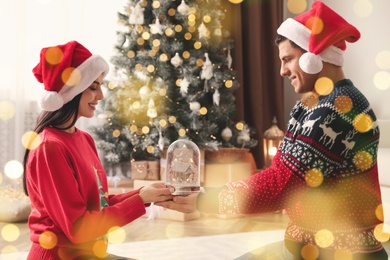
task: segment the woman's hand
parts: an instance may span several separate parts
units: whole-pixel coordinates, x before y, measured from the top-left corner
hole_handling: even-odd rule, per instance
[[[174,195],[173,200],[163,201],[155,203],[153,204],[166,208],[178,211],[185,213],[191,213],[196,211],[197,210],[196,206],[197,202],[197,198],[199,193],[194,193],[187,196],[175,196]]]
[[[174,188],[170,187],[166,187],[164,183],[162,182],[157,182],[150,185],[142,187],[139,192],[139,194],[145,204],[147,203],[158,202],[169,200],[171,200],[174,196],[170,194],[174,192]]]

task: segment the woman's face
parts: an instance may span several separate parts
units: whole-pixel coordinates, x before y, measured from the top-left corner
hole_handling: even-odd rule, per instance
[[[100,75],[82,94],[79,105],[78,118],[83,117],[85,117],[90,118],[94,116],[94,112],[98,103],[98,101],[103,99],[104,97],[101,86],[103,82],[103,75]]]

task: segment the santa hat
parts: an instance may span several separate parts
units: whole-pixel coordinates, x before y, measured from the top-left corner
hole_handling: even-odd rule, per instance
[[[42,49],[40,55],[40,61],[37,66],[33,68],[33,72],[38,81],[44,84],[44,92],[39,100],[39,104],[44,111],[56,111],[90,86],[102,73],[104,78],[109,71],[109,67],[106,61],[100,55],[92,55],[90,51],[76,41],[72,41],[63,45],[59,45],[45,48]]]
[[[277,30],[277,33],[287,38],[295,43],[302,48],[307,51],[300,57],[299,64],[303,71],[310,74],[315,74],[320,72],[323,66],[322,61],[330,63],[338,66],[342,66],[344,62],[344,58],[343,54],[346,49],[346,42],[356,42],[360,37],[360,32],[353,26],[346,21],[342,17],[320,1],[315,1],[312,6],[312,9],[293,18],[289,18],[283,22]]]

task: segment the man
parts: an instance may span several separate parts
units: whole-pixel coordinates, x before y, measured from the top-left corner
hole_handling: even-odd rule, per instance
[[[284,139],[270,167],[242,181],[228,183],[219,189],[206,189],[205,193],[195,194],[185,197],[176,197],[170,202],[157,203],[158,205],[185,212],[197,210],[225,214],[234,213],[251,214],[285,209],[290,221],[286,229],[284,241],[267,246],[243,255],[238,259],[272,259],[300,259],[387,259],[387,255],[376,235],[381,232],[381,225],[383,218],[376,160],[379,137],[379,130],[375,123],[376,117],[365,97],[344,74],[342,67],[346,42],[356,42],[360,37],[360,32],[322,2],[316,1],[309,11],[284,21],[278,29],[277,43],[281,62],[281,75],[290,79],[295,92],[303,94],[303,98],[292,110]]]

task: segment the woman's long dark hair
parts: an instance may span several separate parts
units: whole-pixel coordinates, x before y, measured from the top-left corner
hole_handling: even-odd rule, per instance
[[[74,126],[78,118],[77,115],[78,115],[79,105],[82,93],[73,98],[70,102],[66,103],[63,107],[58,110],[49,112],[47,111],[42,111],[37,120],[37,123],[33,131],[38,134],[42,132],[44,128],[49,127],[49,126],[60,130],[65,130],[70,128]],[[23,162],[24,169],[23,178],[23,186],[25,194],[28,196],[28,191],[26,183],[26,169],[29,153],[30,151],[27,147],[26,149]],[[64,124],[73,118],[73,120],[71,124],[65,128],[60,128],[59,126]]]

